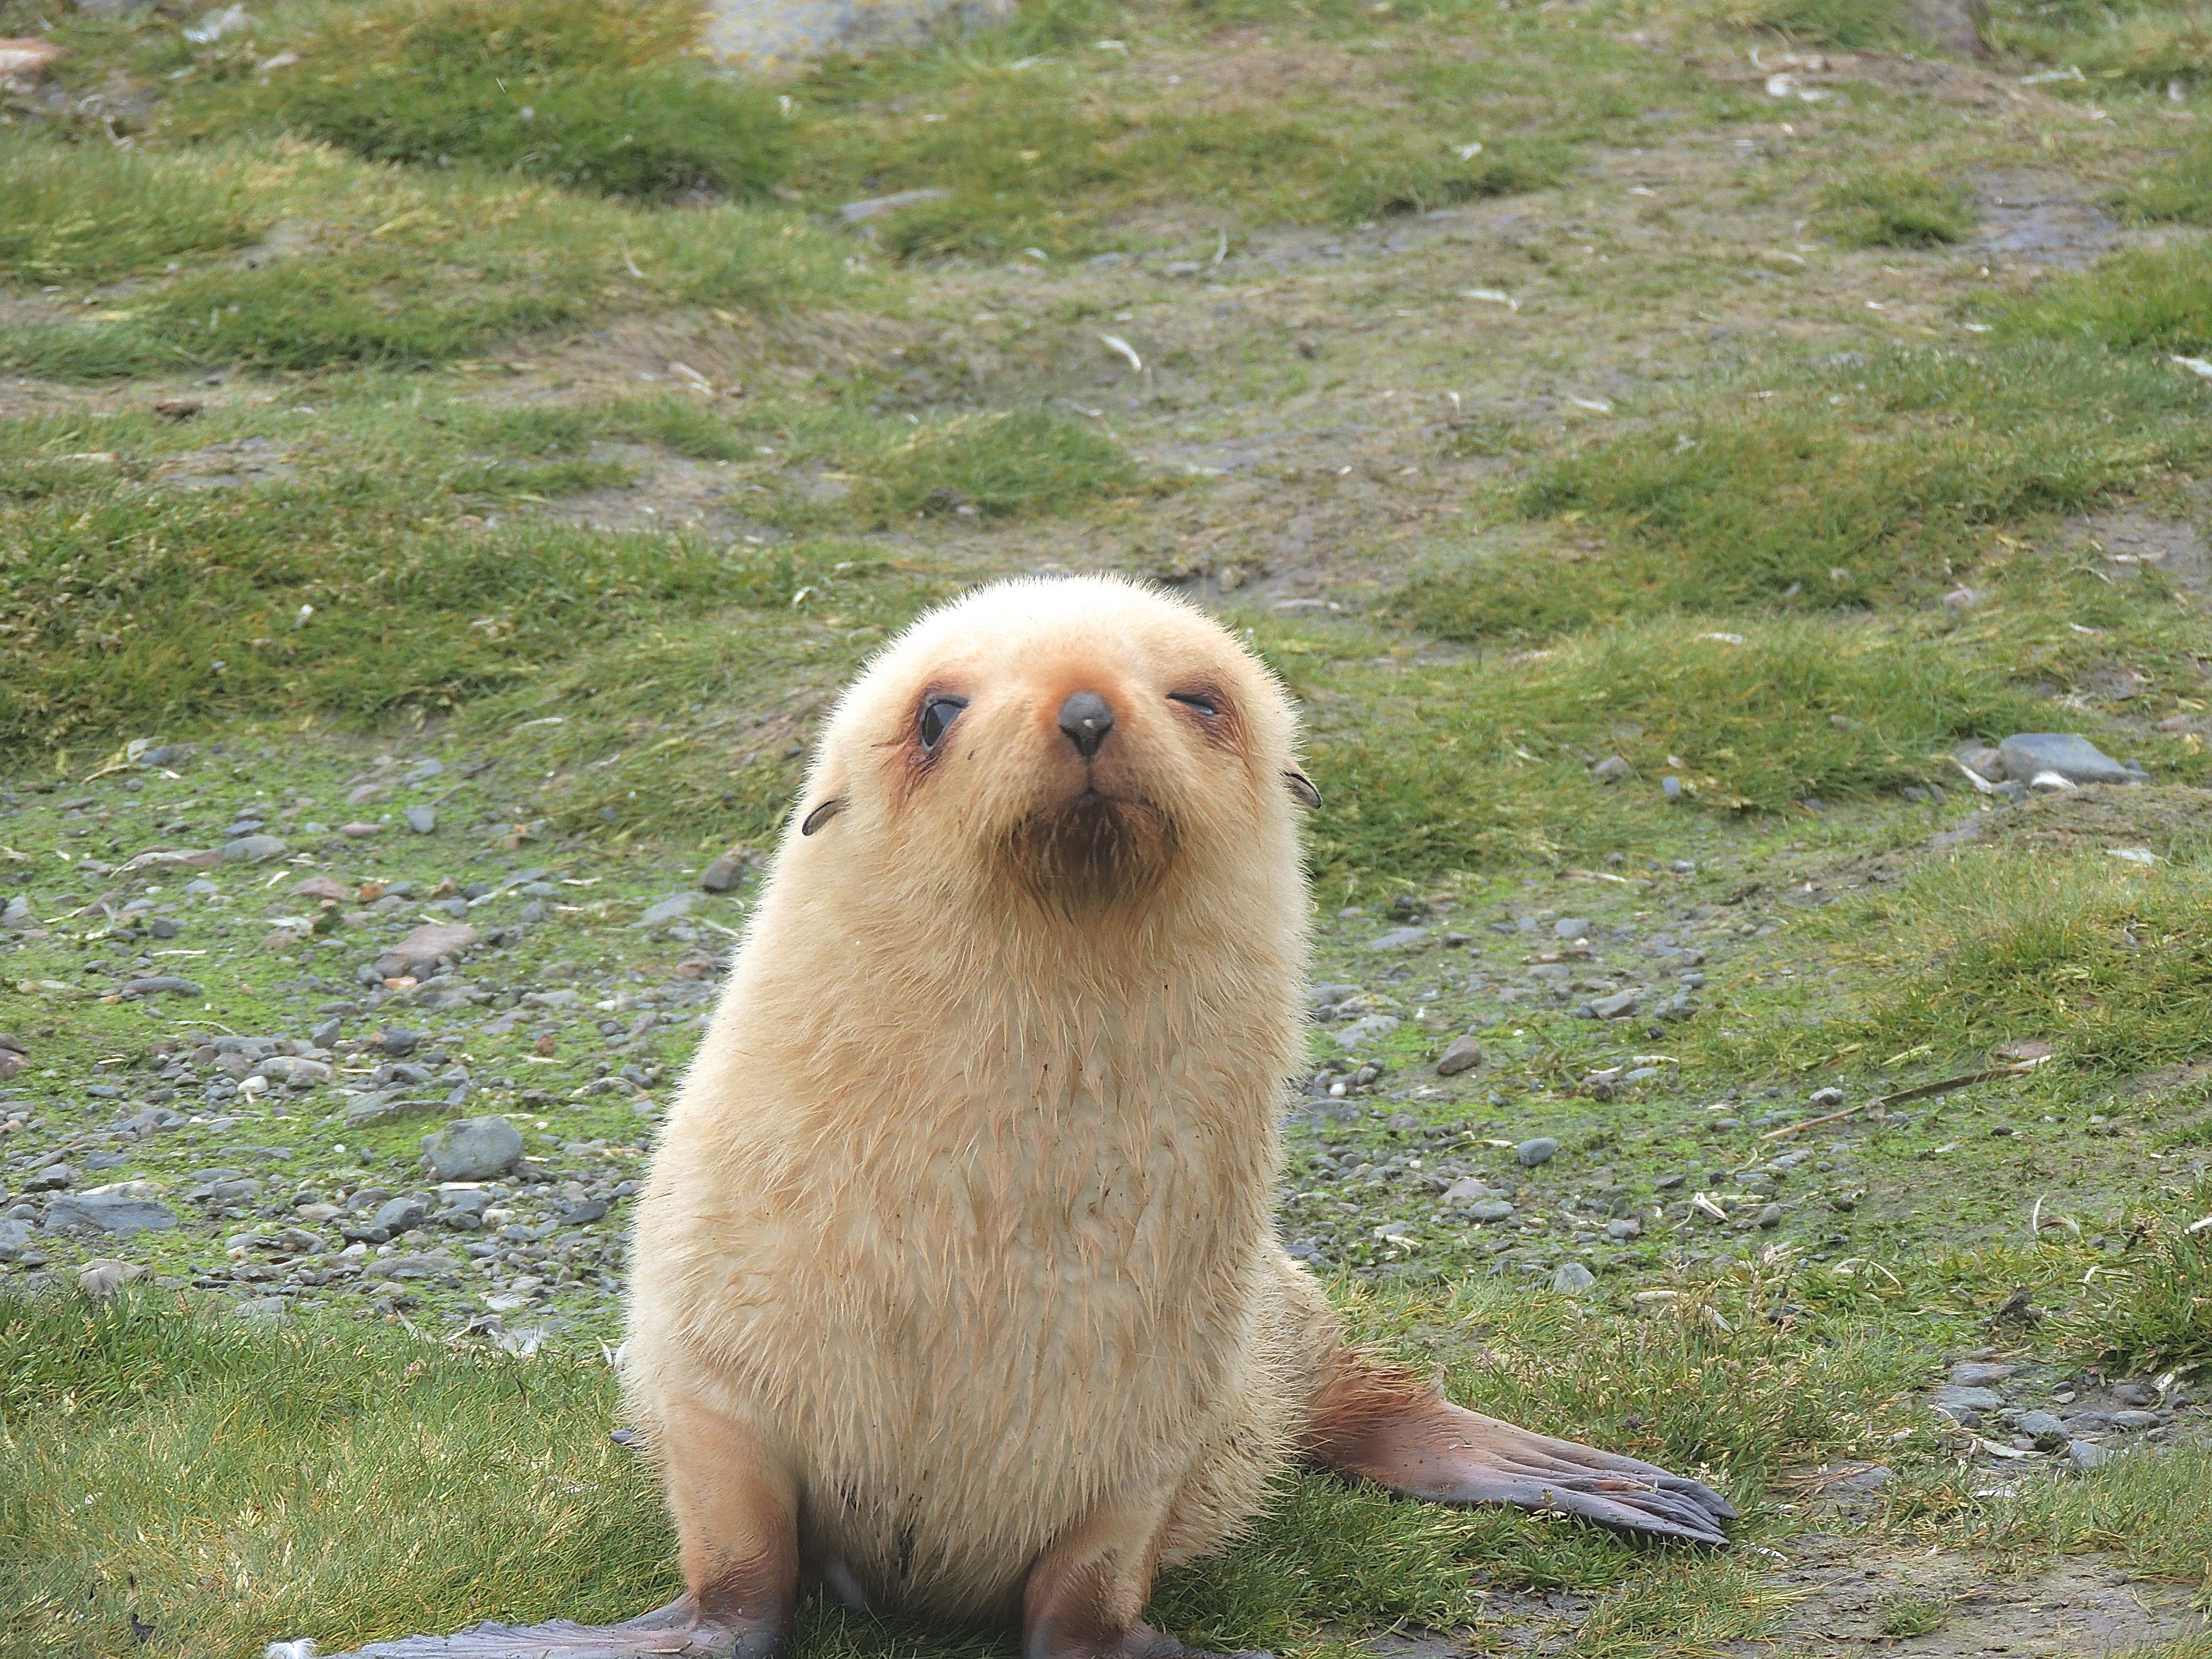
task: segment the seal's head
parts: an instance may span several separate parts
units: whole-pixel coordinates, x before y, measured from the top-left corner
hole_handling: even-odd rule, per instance
[[[882,652],[842,698],[825,732],[802,805],[798,836],[826,854],[832,842],[878,872],[883,889],[925,890],[938,902],[1023,896],[1060,911],[1086,911],[1146,899],[1181,878],[1212,886],[1253,860],[1295,870],[1295,806],[1318,799],[1294,758],[1295,719],[1274,677],[1224,629],[1188,603],[1118,578],[1023,579],[983,588],[924,617]]]

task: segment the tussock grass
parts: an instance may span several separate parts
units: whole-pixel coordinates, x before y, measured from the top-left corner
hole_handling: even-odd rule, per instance
[[[410,366],[461,358],[519,332],[565,326],[605,307],[642,311],[691,304],[774,310],[855,291],[841,244],[787,216],[731,205],[679,216],[651,212],[472,173],[425,172],[360,162],[315,146],[288,141],[264,146],[219,146],[196,156],[183,174],[199,186],[181,195],[167,235],[212,246],[236,239],[234,201],[251,200],[258,224],[287,223],[290,234],[250,259],[198,265],[62,320],[0,326],[0,366],[51,377],[87,379],[204,362],[298,369],[353,363]],[[159,192],[167,158],[120,161],[94,149],[0,137],[0,163],[32,185],[33,217],[10,221],[24,247],[64,243],[86,216],[99,222]],[[117,247],[150,245],[127,235]]]
[[[2103,260],[2094,270],[2047,283],[2030,295],[1992,308],[1993,319],[2008,333],[2094,343],[2120,350],[2145,349],[2194,356],[2212,349],[2212,248],[2199,240],[2163,248],[2126,251]]]
[[[8,206],[0,221],[0,276],[35,283],[93,283],[157,272],[168,262],[238,247],[258,240],[270,216],[255,204],[246,181],[236,170],[196,157],[155,159],[107,145],[76,148],[34,143],[0,146],[0,198]]]
[[[1999,1042],[2035,1038],[2051,1044],[2051,1087],[2066,1076],[2108,1084],[2200,1055],[2212,1006],[2212,874],[2201,849],[2178,851],[2151,870],[2114,859],[2099,847],[2079,854],[1969,847],[1950,858],[1922,865],[1887,890],[1835,904],[1796,923],[1807,939],[1830,947],[1852,970],[1856,993],[1850,1011],[1810,1028],[1787,1018],[1753,1023],[1735,1017],[1731,1064],[1781,1064],[1857,1045],[1867,1057],[1916,1051],[1963,1056]]]
[[[130,1297],[100,1306],[74,1298],[0,1299],[0,1353],[9,1357],[0,1452],[0,1645],[27,1656],[129,1650],[134,1614],[183,1651],[243,1659],[275,1638],[313,1634],[326,1647],[496,1617],[618,1619],[673,1592],[672,1544],[648,1469],[608,1439],[618,1410],[613,1376],[597,1359],[509,1357],[426,1342],[392,1328],[298,1323],[256,1329],[164,1298]],[[1166,1627],[1217,1645],[1312,1648],[1334,1632],[1475,1623],[1480,1580],[1614,1591],[1589,1651],[1626,1654],[1656,1638],[1755,1636],[1778,1603],[1741,1558],[1637,1548],[1595,1528],[1498,1511],[1450,1511],[1303,1475],[1290,1480],[1247,1545],[1164,1580],[1152,1613]],[[1674,1414],[1726,1419],[1731,1386],[1766,1373],[1771,1355],[1830,1382],[1807,1423],[1817,1437],[1838,1431],[1893,1378],[1850,1340],[1832,1351],[1797,1334],[1761,1331],[1633,1336],[1627,1349],[1685,1355],[1712,1380]],[[998,1650],[992,1638],[850,1614],[811,1601],[802,1609],[799,1651],[807,1658]],[[1401,1324],[1429,1319],[1511,1327],[1511,1340],[1551,1343],[1580,1318],[1559,1304],[1501,1296],[1443,1305],[1395,1304],[1369,1315]],[[1620,1399],[1643,1397],[1635,1376],[1600,1384],[1595,1366],[1576,1378]]]
[[[1394,601],[1399,616],[1449,638],[1537,637],[1596,622],[1674,610],[1717,612],[1754,605],[1822,610],[1927,598],[1952,581],[1957,556],[1979,528],[2075,509],[2206,450],[2203,392],[2164,365],[2137,365],[2092,349],[2025,342],[1993,356],[1903,349],[1709,392],[1685,407],[1537,469],[1519,497],[1525,515],[1594,526],[1608,533],[1611,547],[1567,568],[1542,560],[1500,564],[1474,556],[1415,577]]]
[[[2021,1565],[2073,1553],[2111,1553],[2145,1576],[2193,1583],[2205,1583],[2212,1557],[2212,1449],[2198,1443],[2132,1452],[2081,1477],[2024,1483],[2014,1497],[1995,1499],[1967,1498],[1954,1486],[1937,1489],[1902,1510],[1929,1513],[1923,1529],[1959,1545],[1988,1551]]]
[[[2188,1231],[2212,1206],[2212,1181],[2200,1177],[2188,1203],[2146,1212],[2136,1217],[2124,1256],[2098,1276],[2106,1289],[2069,1322],[2069,1339],[2100,1358],[2136,1371],[2191,1370],[2212,1363],[2212,1231]]]
[[[1899,0],[1735,0],[1721,8],[1723,17],[1738,27],[1759,28],[1778,33],[1794,42],[1854,50],[1892,43],[1904,30],[1905,13]]]
[[[965,506],[987,519],[1058,512],[1136,486],[1136,471],[1120,447],[1094,427],[1041,409],[953,416],[884,443],[884,432],[897,433],[898,423],[877,423],[874,442],[847,459],[846,465],[860,469],[860,490],[866,512],[881,520],[957,511]]]
[[[696,33],[696,16],[684,8],[642,0],[595,6],[580,0],[532,0],[520,7],[483,0],[380,0],[306,14],[307,27],[257,40],[257,52],[280,45],[300,56],[291,68],[199,82],[183,118],[202,130],[283,131],[326,141],[370,160],[439,165],[461,159],[586,190],[653,199],[692,187],[756,197],[780,179],[791,155],[790,128],[770,92],[714,76],[703,63],[684,56]]]
[[[2150,221],[2168,221],[2212,227],[2212,138],[2199,137],[2184,145],[2175,156],[2159,171],[2139,179],[2118,195],[2118,204],[2132,217]]]
[[[2192,0],[2132,0],[2132,3],[2106,5],[2089,0],[1997,0],[1991,9],[1991,39],[1999,48],[2018,57],[2056,65],[2077,67],[2096,82],[2125,81],[2161,90],[2172,80],[2201,81],[2212,72],[2212,22]]]
[[[1656,801],[1663,773],[1682,778],[1689,801],[1726,810],[1783,810],[1801,798],[1844,799],[1937,775],[1949,765],[1938,751],[1966,734],[2015,729],[2033,707],[1995,673],[1925,641],[1808,623],[1736,624],[1741,644],[1710,636],[1725,630],[1707,621],[1681,618],[1593,630],[1545,654],[1385,669],[1340,665],[1315,670],[1279,648],[1275,659],[1311,704],[1313,770],[1326,803],[1315,817],[1315,859],[1325,870],[1369,869],[1410,878],[1529,858],[1585,857],[1611,849],[1632,833],[1628,801]],[[1587,764],[1618,752],[1632,763],[1633,779],[1609,787],[1589,776]]]
[[[1863,246],[1927,246],[1959,241],[1970,233],[1976,219],[1970,200],[1958,186],[1917,168],[1888,168],[1866,172],[1832,184],[1822,195],[1819,216],[1824,227],[1847,245]]]

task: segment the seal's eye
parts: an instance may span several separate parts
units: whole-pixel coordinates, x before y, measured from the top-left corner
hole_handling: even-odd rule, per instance
[[[1168,699],[1191,709],[1204,717],[1212,718],[1216,716],[1218,711],[1215,702],[1208,696],[1196,693],[1170,693]]]
[[[933,751],[947,731],[968,705],[968,699],[947,696],[935,696],[927,699],[921,708],[918,722],[919,735],[925,752]]]

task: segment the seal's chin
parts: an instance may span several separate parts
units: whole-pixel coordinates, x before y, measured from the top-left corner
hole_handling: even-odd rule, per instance
[[[1177,840],[1174,821],[1158,805],[1142,797],[1106,794],[1091,787],[1062,803],[1041,809],[1019,821],[1003,848],[1006,864],[1017,882],[1039,899],[1054,903],[1088,908],[1141,897],[1157,886],[1172,864]]]

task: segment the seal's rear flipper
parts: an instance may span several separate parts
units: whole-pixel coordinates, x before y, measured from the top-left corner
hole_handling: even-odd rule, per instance
[[[783,1630],[764,1631],[758,1623],[702,1616],[696,1599],[688,1594],[667,1606],[616,1626],[586,1626],[565,1619],[528,1627],[489,1621],[447,1637],[418,1636],[372,1644],[348,1655],[326,1656],[325,1659],[763,1659],[781,1645]]]
[[[1702,1484],[1644,1462],[1540,1435],[1450,1404],[1415,1378],[1364,1364],[1346,1353],[1314,1403],[1306,1447],[1309,1460],[1352,1477],[1369,1479],[1407,1496],[1457,1504],[1501,1503],[1540,1511],[1567,1513],[1621,1530],[1719,1547],[1728,1542],[1719,1526],[1737,1514],[1725,1498]]]

